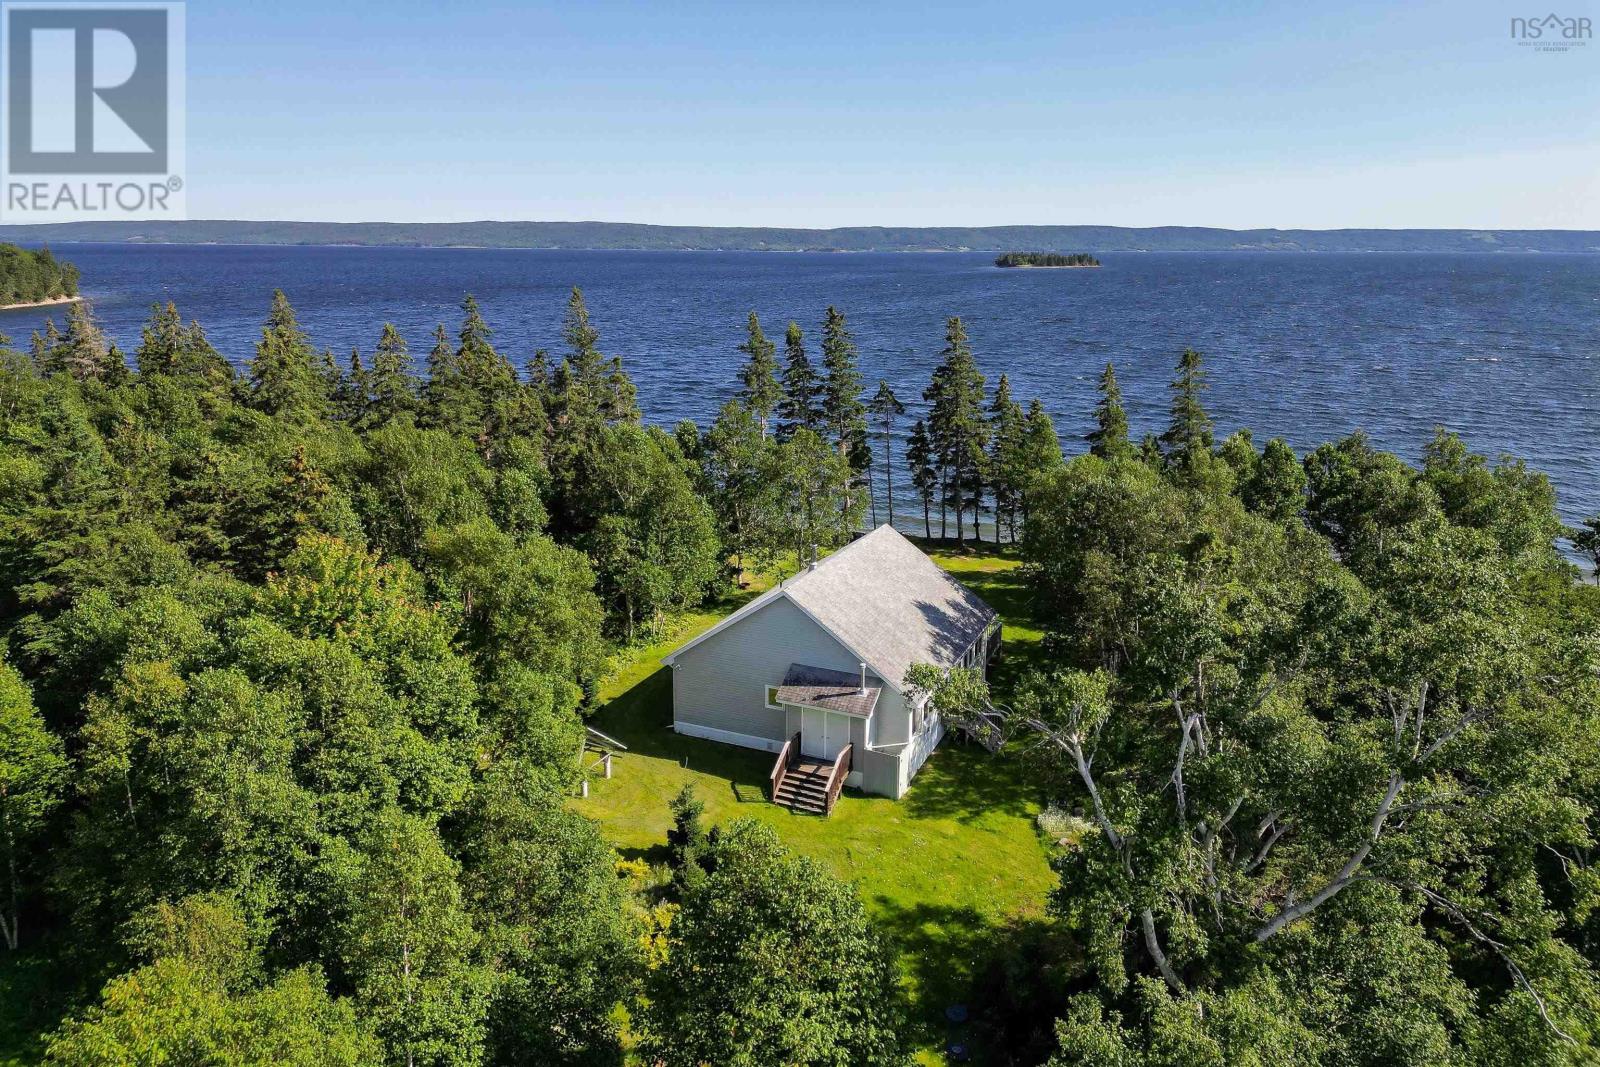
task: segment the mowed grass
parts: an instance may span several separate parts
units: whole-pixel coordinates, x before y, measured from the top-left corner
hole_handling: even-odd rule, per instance
[[[592,724],[630,747],[615,760],[612,780],[592,771],[590,798],[575,802],[579,810],[597,820],[625,858],[662,859],[670,820],[667,804],[686,782],[694,785],[712,823],[748,817],[770,824],[792,850],[814,858],[838,877],[854,883],[876,919],[896,942],[919,1029],[922,1062],[940,1063],[947,1040],[964,1036],[943,1023],[946,1006],[972,1000],[972,984],[1014,926],[1038,918],[1054,878],[1035,822],[1039,799],[1012,761],[948,737],[899,802],[846,790],[830,818],[797,815],[766,801],[773,755],[677,735],[671,730],[671,673],[658,660],[756,594],[753,589],[707,613],[686,617],[663,640],[621,659],[601,694],[605,701]],[[1006,655],[994,674],[998,688],[1028,659],[1040,635],[1027,619],[1025,594],[1014,558],[990,552],[933,556],[1002,613],[1006,627]]]

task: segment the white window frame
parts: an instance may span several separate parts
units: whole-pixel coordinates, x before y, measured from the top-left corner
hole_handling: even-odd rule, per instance
[[[784,710],[786,706],[775,701],[777,691],[781,688],[781,684],[768,684],[763,686],[763,699],[765,707],[769,710]]]

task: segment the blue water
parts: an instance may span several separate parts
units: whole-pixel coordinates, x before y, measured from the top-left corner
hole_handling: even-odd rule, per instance
[[[56,249],[81,267],[98,319],[131,352],[151,302],[175,300],[186,317],[199,318],[216,347],[238,362],[250,357],[274,286],[285,289],[315,342],[345,356],[353,345],[370,351],[385,320],[396,323],[421,359],[437,321],[455,333],[462,294],[476,294],[502,351],[519,364],[538,346],[560,352],[560,322],[569,286],[583,286],[606,353],[623,355],[651,421],[708,420],[734,390],[746,312],[755,309],[776,341],[790,318],[800,322],[815,345],[823,310],[831,302],[845,311],[855,332],[867,382],[887,377],[905,401],[917,400],[940,353],[946,315],[962,315],[981,365],[993,380],[1005,370],[1023,403],[1038,395],[1056,420],[1069,452],[1082,449],[1102,365],[1115,360],[1136,434],[1162,427],[1174,360],[1186,345],[1202,350],[1211,373],[1210,407],[1222,432],[1249,425],[1260,440],[1280,434],[1302,449],[1363,427],[1383,446],[1414,460],[1436,423],[1456,429],[1479,452],[1518,454],[1553,478],[1567,520],[1600,510],[1600,255],[1192,253],[1103,254],[1101,270],[1001,271],[983,254],[585,253],[526,250],[68,245]],[[20,342],[46,318],[39,310],[0,313],[0,328]]]

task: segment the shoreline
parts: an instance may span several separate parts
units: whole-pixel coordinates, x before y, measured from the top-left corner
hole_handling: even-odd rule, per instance
[[[996,265],[997,269],[1008,270],[1020,270],[1043,269],[1047,270],[1060,269],[1095,269],[1101,267],[1101,263],[1083,264],[1036,264],[1022,263],[1010,265]]]
[[[46,307],[75,303],[84,298],[80,295],[66,296],[40,301],[0,305],[0,312]]]

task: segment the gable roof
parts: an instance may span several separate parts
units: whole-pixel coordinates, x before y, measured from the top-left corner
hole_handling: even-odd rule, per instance
[[[670,665],[679,654],[782,597],[790,601],[861,660],[896,692],[902,692],[906,670],[921,661],[943,667],[953,666],[996,617],[996,612],[972,591],[953,578],[901,534],[886,523],[766,593],[662,660]]]
[[[850,673],[798,663],[790,664],[782,683],[777,689],[775,702],[801,708],[818,707],[864,717],[871,715],[881,693],[881,687],[862,687],[862,677]]]

